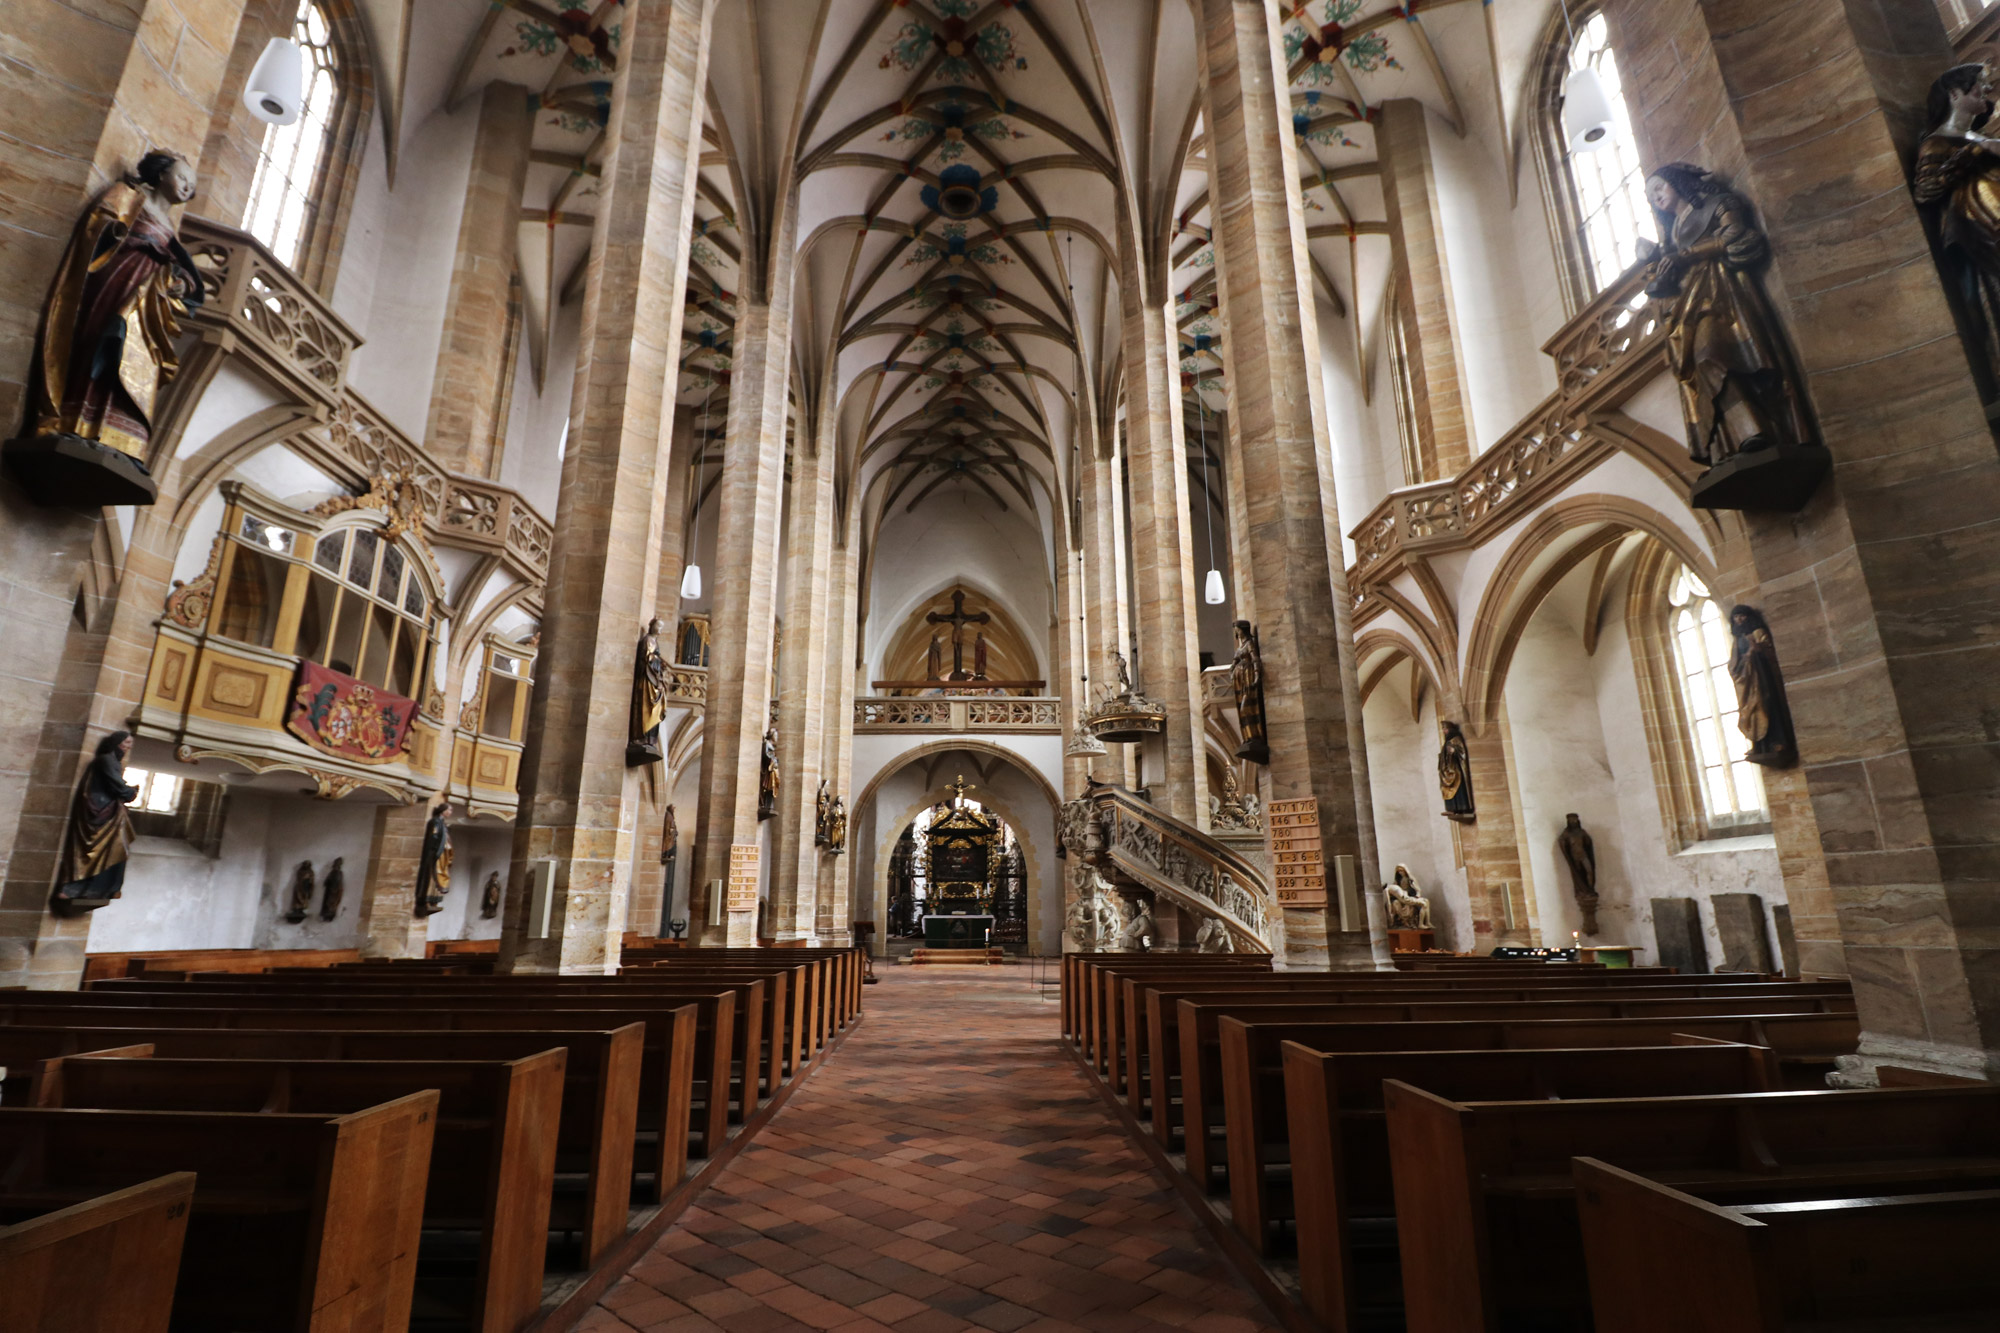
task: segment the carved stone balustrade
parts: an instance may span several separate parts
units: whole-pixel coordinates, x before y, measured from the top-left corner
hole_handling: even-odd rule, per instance
[[[1198,918],[1215,919],[1228,929],[1235,952],[1273,953],[1281,917],[1262,868],[1220,840],[1167,815],[1120,786],[1092,783],[1083,796],[1067,803],[1061,811],[1060,832],[1067,850],[1081,860],[1115,873],[1116,877],[1149,890]]]
[[[200,335],[205,356],[239,356],[319,413],[322,425],[308,425],[288,444],[359,492],[377,477],[402,473],[413,482],[423,504],[426,532],[436,542],[495,554],[528,584],[541,585],[546,579],[553,531],[550,522],[516,491],[491,481],[448,472],[420,445],[390,423],[347,384],[347,370],[361,337],[253,236],[208,219],[188,216],[180,231],[202,277],[206,300],[186,321]]]
[[[1453,479],[1395,489],[1349,532],[1357,550],[1347,578],[1355,605],[1364,617],[1382,605],[1370,595],[1401,569],[1406,557],[1475,546],[1547,499],[1620,447],[1602,434],[1596,420],[1664,370],[1664,338],[1658,312],[1644,292],[1645,270],[1640,266],[1618,279],[1544,344],[1543,351],[1556,362],[1559,388],[1504,438]]]
[[[670,677],[667,690],[668,699],[679,705],[695,708],[705,708],[708,685],[708,668],[683,665],[673,665],[669,667]]]
[[[1061,734],[1063,727],[1062,701],[1055,697],[922,697],[912,698],[868,696],[854,699],[854,730],[856,734],[957,733]]]

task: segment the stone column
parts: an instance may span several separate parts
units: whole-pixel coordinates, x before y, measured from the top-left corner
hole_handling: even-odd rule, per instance
[[[1230,423],[1238,441],[1248,556],[1238,579],[1254,582],[1265,673],[1271,799],[1317,798],[1330,899],[1335,855],[1352,855],[1363,884],[1374,882],[1363,748],[1360,741],[1341,539],[1318,365],[1317,319],[1307,272],[1299,171],[1276,29],[1262,0],[1200,0],[1210,178]],[[1331,908],[1286,912],[1286,957],[1294,965],[1324,965],[1338,912]],[[1333,962],[1365,967],[1370,955],[1366,933],[1356,932],[1333,949]]]
[[[0,116],[0,170],[11,185],[0,197],[0,228],[9,237],[0,252],[0,439],[15,434],[23,422],[36,328],[46,294],[75,223],[90,199],[157,147],[178,152],[200,169],[205,136],[244,7],[244,0],[163,0],[88,9],[49,0],[25,0],[8,6],[8,66],[18,94]],[[72,988],[80,978],[88,919],[58,920],[48,914],[73,789],[98,738],[124,720],[109,709],[93,711],[109,610],[79,582],[103,514],[37,506],[0,472],[0,642],[6,645],[0,687],[0,987]],[[73,620],[80,603],[91,626]]]
[[[839,460],[835,396],[827,393],[822,400],[811,446],[795,449],[788,511],[786,636],[780,668],[779,757],[784,778],[770,887],[770,921],[777,941],[804,940],[816,931],[819,864],[826,858],[815,842],[818,790],[822,777],[831,778],[825,767],[830,626],[828,601],[834,555],[834,476]],[[840,794],[829,779],[828,795]]]
[[[656,583],[670,459],[670,401],[679,349],[713,7],[712,0],[640,0],[626,9],[624,45],[607,133],[611,143],[587,273],[572,421],[561,486],[515,839],[502,965],[511,971],[614,972],[626,907],[639,770],[624,766],[636,639],[659,605]],[[553,859],[558,902],[547,940],[526,940],[528,863]]]
[[[849,943],[854,912],[851,885],[858,829],[862,816],[852,784],[853,713],[858,674],[855,668],[859,631],[857,584],[861,526],[860,505],[850,497],[844,519],[837,519],[842,542],[831,554],[831,577],[828,598],[829,646],[826,659],[825,770],[833,790],[847,801],[849,824],[848,852],[842,856],[822,858],[818,877],[819,895],[815,930],[821,945]],[[877,941],[884,924],[878,921]]]
[[[1802,760],[1862,1022],[1861,1053],[1849,1075],[1866,1081],[1881,1061],[1965,1074],[2000,1075],[2000,955],[1993,926],[2000,882],[2000,619],[1994,614],[1993,571],[2000,568],[2000,462],[1907,182],[1929,82],[1955,59],[1930,0],[1770,0],[1753,8],[1720,0],[1614,0],[1605,7],[1625,67],[1645,162],[1691,161],[1718,172],[1752,201],[1772,242],[1767,286],[1792,336],[1835,472],[1801,514],[1747,514],[1759,594],[1785,672]]]
[[[426,448],[450,470],[486,478],[497,473],[500,442],[507,426],[502,410],[515,368],[508,360],[510,287],[515,268],[519,218],[535,121],[528,92],[518,85],[496,81],[483,90],[425,434]]]
[[[363,957],[380,959],[421,958],[426,954],[429,917],[415,914],[415,888],[420,866],[425,829],[435,797],[409,805],[383,805],[376,809],[370,851],[357,907]]]
[[[1188,484],[1179,390],[1178,349],[1165,273],[1158,263],[1128,257],[1121,265],[1120,283],[1127,439],[1130,452],[1131,528],[1140,658],[1132,673],[1140,691],[1165,706],[1165,774],[1147,776],[1153,803],[1172,817],[1206,828],[1208,822],[1206,768],[1203,762],[1199,653],[1195,612],[1195,576],[1189,520]]]
[[[696,920],[707,921],[706,884],[722,880],[726,892],[732,847],[760,847],[757,809],[762,738],[767,728],[789,402],[793,284],[796,268],[796,200],[790,192],[746,248],[745,292],[738,299],[733,336],[733,359],[713,577],[711,674],[702,755],[703,812]],[[755,943],[756,911],[729,912],[724,933],[702,924],[697,942],[745,947]],[[780,775],[788,786],[796,786],[796,775]]]
[[[1412,413],[1426,476],[1409,480],[1439,480],[1455,476],[1473,461],[1469,416],[1460,375],[1462,356],[1451,303],[1452,289],[1425,104],[1415,99],[1392,99],[1381,105],[1375,125],[1382,187],[1400,297],[1407,324]]]
[[[650,936],[660,934],[670,891],[660,859],[666,805],[672,803],[674,783],[669,765],[663,762],[644,771],[626,930]],[[694,411],[681,409],[675,413],[658,567],[656,603],[669,635],[676,634],[679,626],[678,593],[684,565],[685,522],[692,455],[698,445],[693,427]],[[687,708],[670,705],[660,733],[664,748],[687,715]],[[676,811],[683,833],[676,870],[689,854],[692,811]],[[667,650],[670,663],[678,657],[678,640]]]
[[[1079,714],[1093,706],[1111,680],[1111,653],[1129,653],[1129,613],[1126,600],[1124,506],[1115,430],[1106,429],[1097,437],[1086,439],[1082,461],[1083,578],[1086,625],[1082,695],[1072,713]],[[1099,780],[1123,784],[1131,783],[1130,746],[1110,744],[1107,756],[1089,761],[1088,772]]]
[[[1509,765],[1509,756],[1501,721],[1495,720],[1485,734],[1475,735],[1469,728],[1464,731],[1472,774],[1472,787],[1476,817],[1474,824],[1458,826],[1459,849],[1463,857],[1471,908],[1474,952],[1483,954],[1500,945],[1525,945],[1531,941],[1527,912],[1530,896],[1526,890]],[[1543,941],[1551,947],[1561,947],[1562,941]]]

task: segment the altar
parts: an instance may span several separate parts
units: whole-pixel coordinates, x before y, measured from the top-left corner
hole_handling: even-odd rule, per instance
[[[923,920],[924,947],[928,949],[984,949],[990,946],[996,919],[990,914],[955,913],[926,915]]]

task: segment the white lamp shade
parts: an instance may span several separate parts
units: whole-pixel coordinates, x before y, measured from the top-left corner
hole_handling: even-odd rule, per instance
[[[700,598],[702,594],[702,580],[700,567],[695,564],[688,564],[684,569],[680,587],[680,596],[682,600],[692,600]]]
[[[287,38],[273,37],[259,58],[244,89],[243,104],[257,119],[276,125],[289,125],[297,122],[302,110],[302,54],[299,47]]]
[[[1573,72],[1565,82],[1562,112],[1562,124],[1565,138],[1572,152],[1596,151],[1611,141],[1614,125],[1612,106],[1598,72],[1587,66]]]
[[[1208,605],[1222,605],[1226,599],[1226,590],[1222,573],[1217,569],[1211,569],[1207,574],[1205,583],[1204,600]]]

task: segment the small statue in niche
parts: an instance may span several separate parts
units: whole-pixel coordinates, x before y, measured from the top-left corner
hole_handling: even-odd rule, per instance
[[[1928,92],[1927,132],[1917,152],[1913,190],[1916,201],[1935,217],[1942,272],[1951,295],[1983,399],[1990,404],[2000,400],[2000,141],[1984,134],[1997,105],[1992,70],[1982,62],[1955,66],[1939,77]]]
[[[1566,814],[1566,826],[1558,836],[1557,844],[1570,873],[1574,897],[1582,914],[1582,933],[1594,936],[1598,933],[1597,910],[1599,900],[1594,842],[1590,834],[1582,827],[1579,814]]]
[[[843,798],[835,797],[832,803],[829,816],[828,853],[832,855],[843,855],[846,849],[847,829],[847,817]]]
[[[440,801],[433,809],[426,825],[420,856],[416,887],[415,916],[426,917],[439,911],[448,889],[454,851],[447,823],[451,808],[448,802]]]
[[[1389,928],[1399,930],[1433,930],[1430,902],[1424,896],[1422,890],[1405,865],[1397,864],[1391,884],[1384,887],[1385,909]]]
[[[503,882],[499,870],[493,870],[489,875],[483,887],[480,908],[480,916],[484,919],[491,919],[497,916],[501,906],[503,893]]]
[[[1219,918],[1206,917],[1198,928],[1195,943],[1197,952],[1221,954],[1234,952],[1233,940],[1228,929]]]
[[[819,784],[816,799],[815,845],[826,846],[829,841],[829,818],[832,799],[829,792],[827,781],[823,779]]]
[[[927,653],[926,666],[926,681],[939,681],[943,679],[943,644],[941,636],[934,633],[931,639]]]
[[[1661,302],[1669,369],[1679,384],[1691,458],[1710,469],[1694,484],[1691,503],[1708,508],[1795,510],[1803,506],[1830,466],[1817,444],[1799,373],[1777,316],[1756,275],[1769,258],[1769,246],[1747,202],[1702,168],[1677,162],[1654,170],[1645,185],[1664,242],[1641,241],[1640,257],[1651,264],[1646,293]]]
[[[1257,634],[1249,621],[1234,621],[1235,651],[1230,670],[1231,682],[1236,696],[1239,725],[1243,739],[1235,756],[1259,764],[1268,764],[1270,758],[1266,727],[1261,651]]]
[[[761,821],[774,817],[777,812],[777,800],[781,785],[781,778],[777,751],[778,739],[776,726],[767,729],[763,739],[760,763],[758,811],[757,817]]]
[[[293,924],[302,923],[308,915],[317,887],[313,864],[310,860],[301,862],[295,870],[284,920]]]
[[[1241,790],[1234,764],[1221,766],[1222,779],[1220,795],[1210,795],[1211,828],[1215,831],[1231,832],[1255,830],[1258,826],[1252,819],[1249,806]]]
[[[636,656],[631,706],[630,730],[625,760],[628,767],[659,762],[663,757],[659,732],[665,715],[669,674],[660,646],[665,627],[658,618],[653,618],[639,640]]]
[[[119,729],[101,739],[76,791],[69,818],[62,881],[54,892],[51,907],[57,916],[75,916],[100,907],[120,896],[133,834],[127,804],[139,797],[139,789],[124,780],[124,763],[134,744],[130,734]]]
[[[331,922],[336,919],[344,897],[344,858],[335,858],[323,881],[319,915],[321,920]]]
[[[193,258],[177,238],[170,211],[192,199],[196,182],[193,167],[171,152],[148,152],[135,171],[101,194],[77,225],[46,299],[30,381],[28,414],[21,438],[9,442],[5,453],[16,474],[38,501],[83,507],[117,504],[152,504],[158,489],[146,463],[159,390],[177,374],[178,317],[205,299]]]
[[[1443,816],[1455,822],[1468,824],[1476,821],[1468,746],[1458,722],[1446,721],[1444,725],[1445,734],[1438,759],[1438,773],[1440,789],[1444,804]]]
[[[1774,768],[1789,768],[1798,762],[1796,736],[1772,636],[1765,618],[1755,608],[1738,604],[1729,612],[1733,644],[1728,668],[1738,701],[1738,727],[1752,745],[1743,758],[1752,763]]]

